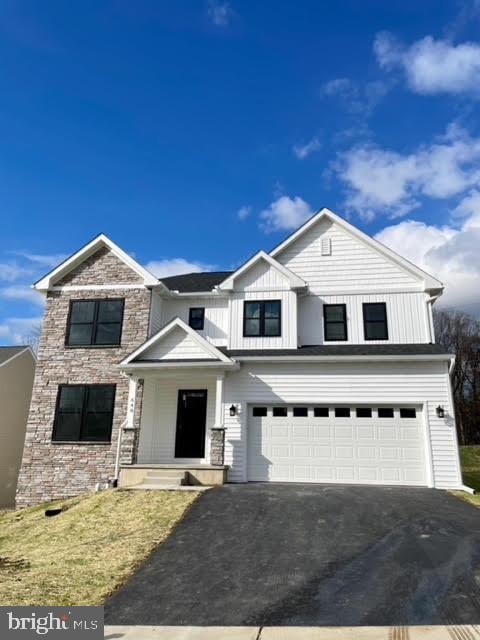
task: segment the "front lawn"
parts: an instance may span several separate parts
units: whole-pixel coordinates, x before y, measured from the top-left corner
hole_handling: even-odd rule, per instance
[[[477,493],[476,495],[472,495],[465,493],[457,493],[460,497],[477,506],[480,507],[480,445],[473,445],[471,446],[464,446],[460,447],[460,457],[462,469],[463,480],[464,484],[474,489]]]
[[[164,540],[198,496],[199,492],[110,490],[55,503],[55,507],[62,506],[67,509],[54,517],[45,517],[46,505],[0,514],[0,605],[90,605],[99,604],[122,583],[151,551]]]

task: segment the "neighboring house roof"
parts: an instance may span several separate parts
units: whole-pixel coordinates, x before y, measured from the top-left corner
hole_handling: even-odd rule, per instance
[[[227,365],[234,365],[234,362],[224,353],[200,335],[182,320],[177,317],[172,320],[122,361],[119,366],[122,368],[138,367],[154,363],[159,365],[173,362],[182,365],[187,363],[192,364],[196,362],[204,364],[207,360],[212,363]],[[188,357],[176,358],[148,358],[142,359],[141,356],[155,346],[160,344],[174,329],[179,329],[197,345],[205,356],[192,358]]]
[[[215,272],[202,272],[183,274],[161,278],[161,282],[171,291],[177,291],[181,293],[186,293],[207,292],[212,290],[234,272],[228,271],[217,271]]]
[[[4,365],[14,358],[19,355],[25,351],[29,351],[33,358],[36,359],[30,347],[25,345],[21,346],[0,346],[0,367]]]
[[[159,280],[137,262],[104,234],[100,234],[93,239],[34,284],[34,288],[40,291],[46,291],[58,281],[96,252],[103,247],[107,248],[120,260],[129,267],[141,277],[145,286],[161,286]]]
[[[425,288],[429,290],[442,290],[444,286],[442,282],[429,274],[373,238],[372,238],[327,208],[322,208],[318,213],[314,215],[293,233],[271,251],[270,256],[275,257],[294,242],[322,219],[326,218],[336,223],[348,233],[387,258],[413,275],[424,281]]]
[[[317,357],[334,358],[339,360],[343,357],[378,357],[431,356],[436,357],[440,356],[446,359],[452,358],[453,354],[447,353],[442,345],[436,344],[354,344],[350,345],[325,345],[305,346],[295,349],[253,349],[231,350],[222,348],[225,354],[232,358],[269,358],[273,361],[277,358],[285,357],[300,358]]]
[[[290,284],[291,288],[302,288],[307,286],[306,282],[286,267],[280,263],[271,256],[262,250],[257,253],[234,272],[229,275],[219,286],[220,289],[231,290],[234,288],[234,281],[240,277],[257,264],[262,261],[266,262],[273,268],[277,270]]]

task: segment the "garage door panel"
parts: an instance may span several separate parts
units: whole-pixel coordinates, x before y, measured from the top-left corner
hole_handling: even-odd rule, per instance
[[[248,467],[250,480],[288,482],[330,482],[426,485],[426,469],[422,415],[418,408],[416,418],[401,419],[399,409],[395,408],[393,418],[378,418],[374,408],[371,418],[356,418],[356,408],[350,408],[350,417],[335,418],[334,408],[330,409],[329,418],[316,418],[312,406],[308,411],[308,417],[294,417],[292,407],[287,407],[287,416],[274,417],[270,406],[265,417],[250,418],[248,430]]]

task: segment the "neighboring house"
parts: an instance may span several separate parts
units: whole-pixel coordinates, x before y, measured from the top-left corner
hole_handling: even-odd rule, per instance
[[[371,238],[325,208],[273,250],[258,253],[234,272],[196,273],[157,279],[102,234],[34,285],[47,299],[18,494],[18,505],[80,493],[119,477],[122,485],[159,475],[165,464],[169,473],[188,470],[190,482],[222,482],[225,465],[229,481],[325,482],[425,486],[446,489],[462,487],[449,372],[454,358],[435,343],[431,306],[443,291],[442,283]]]
[[[32,391],[35,368],[35,357],[30,347],[26,346],[0,346],[0,508],[14,506],[18,475],[22,458],[27,421]]]

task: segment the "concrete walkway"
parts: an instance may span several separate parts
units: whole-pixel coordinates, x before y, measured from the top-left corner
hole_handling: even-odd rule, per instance
[[[441,626],[379,627],[210,627],[146,626],[120,626],[106,625],[105,630],[105,640],[112,640],[480,640],[480,627],[471,625]]]

